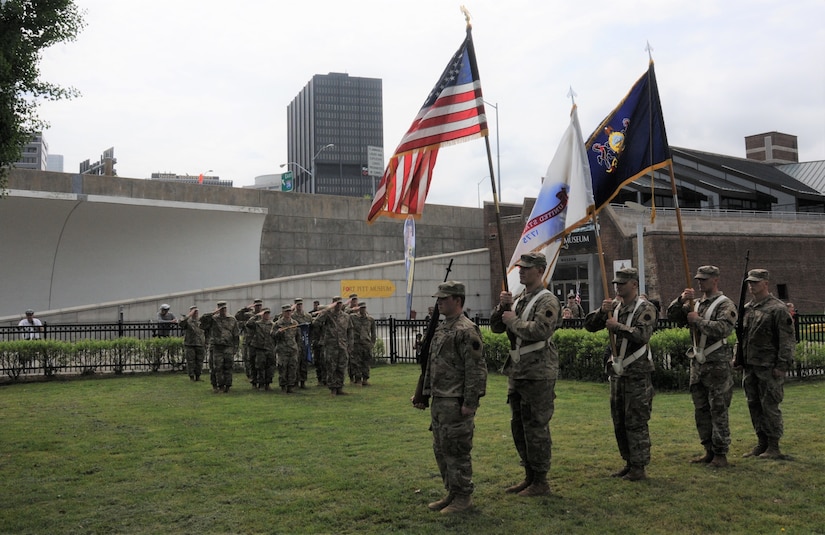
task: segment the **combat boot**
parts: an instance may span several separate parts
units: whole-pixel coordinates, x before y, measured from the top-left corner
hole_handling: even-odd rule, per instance
[[[436,501],[432,502],[428,504],[428,508],[433,511],[439,511],[443,509],[449,505],[453,500],[456,496],[451,492],[444,497]]]
[[[631,468],[630,464],[626,464],[623,468],[611,474],[611,477],[614,477],[621,478],[628,474],[631,470]]]
[[[705,463],[710,463],[714,458],[714,452],[710,449],[706,449],[704,454],[695,458],[691,459],[690,463],[694,464]]]
[[[631,466],[629,471],[622,477],[623,480],[632,481],[638,481],[647,479],[647,477],[644,466]]]
[[[768,441],[767,436],[762,433],[757,433],[758,439],[758,444],[749,452],[746,453],[741,457],[746,458],[754,456],[759,456],[767,450],[768,446]]]
[[[724,468],[728,466],[728,463],[726,458],[726,454],[715,454],[712,460],[708,465],[708,467],[717,468]]]
[[[524,497],[531,497],[547,495],[551,492],[550,486],[546,479],[547,473],[545,472],[539,472],[535,474],[533,481],[529,486],[518,493],[519,496]]]
[[[223,392],[225,393],[229,393],[230,387],[230,385],[225,385],[223,388]]]
[[[472,499],[471,495],[455,495],[452,502],[440,511],[441,514],[449,514],[466,512],[473,508]]]
[[[521,482],[511,486],[505,489],[505,493],[519,493],[530,486],[533,481],[534,475],[532,471],[529,467],[525,467],[525,479]]]
[[[767,447],[765,451],[758,456],[759,458],[766,459],[781,459],[783,456],[779,448],[779,438],[769,438]]]
[[[371,383],[369,383],[368,379],[363,379],[361,383],[361,386],[371,386]]]

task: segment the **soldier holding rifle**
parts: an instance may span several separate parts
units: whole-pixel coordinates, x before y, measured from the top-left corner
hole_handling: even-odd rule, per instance
[[[745,305],[743,321],[744,335],[741,341],[744,370],[743,386],[754,430],[759,442],[750,452],[745,453],[744,457],[756,456],[768,459],[783,458],[778,445],[784,431],[782,414],[779,406],[784,396],[784,378],[793,365],[795,342],[793,321],[785,304],[769,292],[770,273],[764,269],[749,270],[746,280],[753,299]]]
[[[463,314],[466,291],[463,282],[449,281],[439,285],[436,296],[439,312],[447,318],[435,329],[429,349],[422,385],[422,398],[414,396],[412,401],[415,407],[423,410],[426,406],[425,397],[431,397],[431,428],[433,435],[433,452],[448,495],[428,505],[428,509],[446,514],[458,513],[472,509],[473,480],[471,454],[474,430],[474,418],[481,399],[486,393],[487,368],[483,355],[483,346],[479,328]]]
[[[695,302],[696,293],[693,288],[686,288],[669,306],[667,312],[668,318],[682,325],[691,325],[694,345],[688,352],[690,359],[690,391],[695,410],[695,423],[705,454],[690,461],[694,463],[704,463],[711,467],[722,468],[727,466],[727,454],[731,440],[728,412],[732,397],[733,382],[731,365],[732,351],[726,339],[734,330],[737,319],[736,305],[718,289],[720,272],[719,267],[707,265],[698,268],[694,279],[698,281],[703,296]]]

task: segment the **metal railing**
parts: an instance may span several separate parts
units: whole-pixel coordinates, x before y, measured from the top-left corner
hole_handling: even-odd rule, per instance
[[[140,354],[133,349],[97,350],[97,353],[74,356],[56,371],[69,374],[98,373],[116,373],[183,369],[182,351],[168,347],[152,347],[147,354]],[[44,324],[39,339],[67,342],[114,340],[126,337],[141,340],[165,337],[166,328],[154,322],[115,322],[111,323],[65,324]],[[376,320],[377,336],[380,342],[375,355],[376,360],[392,363],[416,363],[415,344],[417,334],[424,334],[429,320],[411,320],[391,318]],[[817,344],[825,344],[825,315],[796,315],[795,329],[797,340]],[[5,361],[10,359],[4,357],[0,367],[0,376],[49,374],[51,356],[38,354],[25,358],[32,362],[21,362],[22,356],[16,362],[17,369],[13,370]],[[26,333],[19,327],[0,326],[0,342],[23,340]],[[818,366],[814,368],[796,369],[797,376],[820,375],[825,371]],[[582,319],[564,320],[563,327],[577,329],[584,327]],[[489,329],[490,319],[476,316],[472,320],[483,329]],[[660,319],[656,330],[675,328],[676,324],[665,319]],[[169,325],[169,337],[181,337],[179,326]],[[236,364],[242,365],[240,353],[236,357]]]

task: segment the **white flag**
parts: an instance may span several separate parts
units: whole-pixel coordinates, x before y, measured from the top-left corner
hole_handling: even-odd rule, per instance
[[[509,264],[507,275],[508,286],[513,295],[517,295],[524,287],[519,282],[518,269],[515,265],[521,255],[530,252],[542,252],[549,262],[543,277],[545,285],[552,276],[560,248],[565,235],[589,219],[594,205],[590,169],[578,119],[576,106],[574,105],[571,114],[571,121],[549,166],[536,202]]]

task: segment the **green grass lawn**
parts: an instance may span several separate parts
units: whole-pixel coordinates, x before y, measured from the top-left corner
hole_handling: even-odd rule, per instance
[[[413,364],[375,367],[371,387],[346,389],[353,394],[332,399],[326,389],[313,386],[295,395],[252,391],[236,372],[236,385],[230,394],[213,394],[208,383],[191,383],[184,374],[162,374],[0,386],[0,412],[4,422],[0,438],[0,533],[287,533],[432,534],[436,533],[509,534],[558,533],[825,533],[825,442],[822,437],[825,408],[825,381],[788,385],[783,406],[786,433],[781,445],[791,460],[773,461],[740,458],[755,442],[742,392],[737,389],[731,409],[731,468],[718,471],[686,462],[701,451],[694,426],[692,404],[687,393],[657,393],[651,422],[652,458],[647,481],[632,483],[608,477],[623,464],[616,450],[609,413],[607,384],[561,381],[557,386],[556,412],[551,424],[553,439],[552,496],[528,499],[506,494],[501,490],[523,476],[510,436],[505,377],[492,373],[477,418],[474,450],[475,512],[449,517],[428,511],[426,504],[442,495],[443,489],[432,454],[428,412],[416,411],[408,404],[419,372]]]

